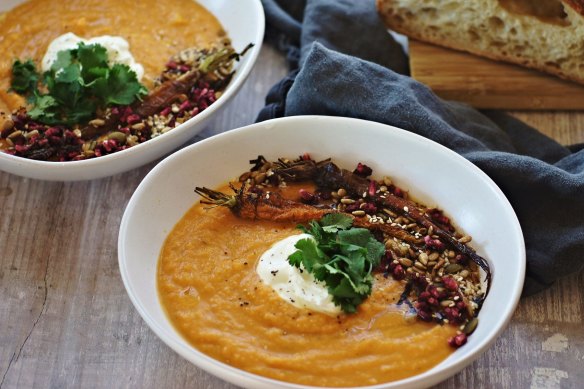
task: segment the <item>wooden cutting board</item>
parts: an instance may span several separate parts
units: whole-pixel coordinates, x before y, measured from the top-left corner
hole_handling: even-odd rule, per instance
[[[530,110],[584,110],[584,86],[536,71],[510,64],[490,60],[469,54],[409,39],[409,49],[411,73],[414,78],[429,86],[436,94],[446,99],[465,102],[478,108]]]

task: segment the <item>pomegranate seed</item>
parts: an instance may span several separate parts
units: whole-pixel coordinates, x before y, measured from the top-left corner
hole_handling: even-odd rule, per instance
[[[376,213],[377,212],[377,208],[374,204],[370,203],[364,203],[364,205],[361,205],[359,208],[364,211],[368,214],[372,215]]]
[[[128,124],[134,124],[140,121],[141,119],[141,117],[139,115],[135,114],[129,114],[126,120]]]
[[[396,265],[392,272],[394,279],[399,280],[397,281],[405,279],[406,273],[402,266],[400,265]]]
[[[428,235],[427,234],[424,238],[424,242],[425,242],[427,248],[439,251],[443,251],[445,249],[445,245],[438,239],[432,239],[432,237]]]
[[[444,309],[444,313],[449,321],[452,323],[457,323],[461,321],[462,317],[460,312],[457,308],[453,307],[447,307]]]
[[[427,289],[427,291],[431,296],[435,298],[439,298],[440,297],[440,293],[438,291],[436,286],[434,285],[429,285]]]
[[[428,279],[423,275],[420,274],[413,277],[412,276],[412,280],[417,287],[425,290],[428,286]]]
[[[432,316],[430,312],[425,310],[418,310],[417,315],[421,320],[428,322],[432,320]]]
[[[458,289],[458,285],[456,281],[451,277],[443,277],[442,281],[443,281],[445,288],[449,289],[450,290],[455,291]]]
[[[190,108],[191,106],[191,105],[190,101],[186,100],[179,106],[179,110],[182,111],[183,111]]]
[[[310,203],[314,202],[315,198],[314,194],[313,194],[308,191],[304,189],[300,189],[299,192],[300,197],[303,203]]]
[[[371,175],[372,173],[372,169],[366,165],[359,162],[356,168],[353,172],[353,173],[363,177],[367,177]]]
[[[448,343],[451,347],[458,348],[467,343],[467,335],[463,333],[462,333],[452,337],[448,340]]]
[[[61,132],[58,128],[54,127],[51,127],[47,129],[44,134],[45,134],[46,137],[56,136],[60,136],[60,132]]]

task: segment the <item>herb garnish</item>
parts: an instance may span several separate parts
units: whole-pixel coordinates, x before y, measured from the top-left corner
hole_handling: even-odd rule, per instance
[[[315,240],[303,239],[297,242],[295,246],[298,250],[289,256],[288,260],[290,264],[298,268],[302,266],[318,280],[325,282],[335,304],[340,306],[345,313],[355,313],[357,307],[371,294],[373,279],[371,272],[379,263],[381,257],[385,251],[385,246],[374,238],[370,231],[364,228],[352,228],[352,217],[338,213],[331,213],[323,217],[320,222],[310,221],[308,229],[301,225],[298,228],[314,236]]]
[[[122,64],[114,64],[109,66],[106,48],[98,44],[86,45],[80,42],[77,48],[58,52],[56,61],[52,65],[50,70],[44,73],[41,77],[31,60],[24,62],[17,60],[13,63],[11,90],[23,95],[33,107],[27,113],[32,119],[48,125],[61,124],[68,125],[85,122],[94,117],[98,108],[102,109],[112,104],[129,105],[147,93],[146,88],[138,82],[135,72],[130,69],[128,65]]]

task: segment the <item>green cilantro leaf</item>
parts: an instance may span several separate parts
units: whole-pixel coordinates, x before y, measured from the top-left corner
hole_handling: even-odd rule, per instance
[[[338,238],[340,243],[344,243],[361,247],[365,247],[371,238],[371,234],[369,230],[362,228],[354,228],[347,230],[342,230],[338,232]]]
[[[65,68],[69,66],[73,63],[73,54],[71,54],[75,51],[67,50],[63,50],[65,51],[58,51],[56,60],[52,63],[50,70],[54,72],[58,72],[61,69]]]
[[[146,88],[138,82],[136,75],[127,65],[115,64],[111,68],[108,64],[107,50],[101,45],[87,45],[80,43],[77,48],[58,52],[56,61],[51,65],[51,69],[43,74],[41,78],[32,61],[23,62],[15,61],[12,70],[12,90],[26,97],[32,105],[28,112],[33,119],[49,125],[60,124],[70,125],[77,123],[82,124],[94,117],[98,108],[103,109],[111,105],[130,105],[148,93]],[[40,93],[39,89],[48,91],[48,93]]]
[[[298,251],[294,253],[302,253],[302,258],[300,261],[296,260],[292,265],[300,267],[301,262],[307,271],[312,272],[312,271],[316,264],[321,264],[325,262],[325,257],[324,253],[320,250],[316,244],[316,242],[310,239],[302,239],[297,242],[295,246],[298,250]]]
[[[347,265],[347,273],[351,276],[351,280],[352,279],[358,280],[361,275],[365,272],[365,263],[367,259],[365,255],[364,257],[361,252],[353,252],[352,255],[348,256],[346,261]]]
[[[308,233],[314,236],[317,241],[323,240],[324,235],[325,237],[325,232],[319,224],[319,223],[315,221],[312,221],[309,223],[310,229],[306,229],[306,228],[302,229],[304,233]]]
[[[28,115],[34,120],[40,121],[45,120],[50,121],[54,120],[55,114],[54,110],[58,105],[55,99],[48,95],[37,97],[36,101],[36,105],[32,109],[28,111]]]
[[[334,233],[340,230],[349,228],[352,224],[352,219],[350,216],[339,213],[331,213],[326,215],[321,219],[320,224],[325,232],[330,232]]]
[[[83,72],[84,78],[84,82],[86,82],[85,86],[89,87],[93,85],[98,81],[102,79],[107,79],[109,75],[109,68],[103,68],[95,67]]]
[[[73,109],[67,109],[63,111],[63,116],[69,124],[77,123],[81,123],[91,119],[94,115],[96,108],[95,102],[91,100],[80,99],[75,105]]]
[[[81,71],[80,65],[78,63],[74,63],[62,68],[55,72],[54,78],[56,83],[72,83],[80,81]]]
[[[333,302],[338,305],[340,305],[342,310],[346,313],[355,313],[357,306],[363,302],[365,298],[355,292],[354,288],[348,280],[344,278],[337,286],[330,290],[330,292],[333,296]]]
[[[379,265],[381,257],[385,254],[386,249],[384,244],[375,239],[370,239],[366,246],[367,255],[367,259],[373,268]]]
[[[288,260],[290,264],[298,268],[302,267],[313,275],[317,280],[325,282],[335,304],[340,306],[345,313],[351,313],[356,312],[357,308],[371,293],[374,279],[371,272],[378,264],[385,251],[385,246],[374,238],[369,230],[362,228],[352,228],[352,218],[346,215],[333,213],[325,216],[320,221],[311,221],[308,228],[299,226],[302,231],[312,235],[315,239],[303,239],[297,242],[295,246],[297,250],[289,256]]]
[[[108,77],[98,79],[94,87],[97,95],[99,96],[109,104],[128,105],[135,101],[136,97],[145,94],[145,89],[137,80],[136,73],[131,70],[128,65],[116,64],[110,69]]]
[[[23,62],[17,60],[13,63],[12,72],[11,90],[21,94],[31,94],[36,91],[38,82],[40,78],[39,74],[36,70],[34,63],[30,60]]]
[[[95,69],[103,70],[103,69],[107,70],[109,68],[107,50],[102,45],[87,45],[80,43],[76,51],[76,55],[83,71],[83,77],[89,84],[96,78],[98,78],[97,73]]]

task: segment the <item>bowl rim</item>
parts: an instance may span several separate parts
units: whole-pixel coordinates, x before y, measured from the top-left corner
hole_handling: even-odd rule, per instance
[[[149,184],[156,179],[157,172],[163,169],[175,159],[189,153],[194,153],[200,148],[206,147],[236,134],[244,134],[256,131],[265,131],[267,127],[273,130],[278,124],[291,122],[301,126],[316,120],[322,120],[336,122],[351,122],[362,125],[385,127],[401,136],[427,144],[432,144],[441,152],[463,164],[481,179],[496,195],[501,202],[512,222],[512,229],[516,239],[516,247],[519,258],[518,269],[505,310],[498,312],[505,318],[491,336],[484,338],[464,357],[456,361],[450,362],[450,366],[444,367],[438,372],[431,372],[435,367],[416,375],[400,380],[371,385],[349,387],[349,389],[388,389],[396,387],[424,387],[436,384],[452,376],[474,361],[490,347],[506,328],[520,299],[526,271],[526,252],[524,238],[517,215],[505,195],[490,177],[470,161],[455,152],[436,142],[406,130],[394,126],[361,119],[334,116],[302,115],[273,119],[256,123],[215,135],[177,151],[163,160],[147,174],[136,189],[127,205],[123,215],[118,236],[118,261],[122,280],[132,303],[147,324],[159,338],[172,349],[188,361],[223,380],[241,385],[253,382],[267,388],[277,385],[281,387],[301,389],[319,389],[324,387],[311,386],[281,381],[248,372],[219,361],[203,353],[194,347],[187,344],[186,340],[182,343],[167,337],[163,328],[158,325],[138,299],[130,281],[129,270],[126,266],[126,252],[124,240],[133,210],[135,209],[143,192],[147,191]],[[195,362],[192,358],[194,354],[200,359]]]
[[[113,153],[90,159],[75,161],[43,161],[30,159],[0,152],[0,170],[24,177],[33,177],[28,174],[18,174],[2,167],[3,162],[13,166],[17,165],[25,169],[39,169],[39,171],[56,171],[61,170],[61,175],[66,175],[68,170],[95,167],[104,164],[118,165],[131,158],[137,153],[147,154],[150,149],[166,144],[170,144],[188,132],[189,128],[207,120],[217,111],[223,108],[237,93],[247,79],[260,53],[265,31],[265,16],[261,0],[247,0],[251,4],[258,19],[257,29],[254,38],[253,46],[247,54],[242,66],[236,69],[236,77],[230,82],[222,95],[217,99],[217,103],[212,104],[205,110],[164,134],[129,148]],[[220,18],[200,2],[213,0],[191,0],[198,3],[220,20]],[[47,180],[62,181],[67,181],[66,176],[59,179],[46,178]],[[97,178],[106,177],[110,174],[99,174]],[[148,162],[140,163],[140,167],[156,158],[150,158]],[[202,130],[202,127],[199,131],[193,132],[192,137]],[[84,179],[93,179],[89,177]]]

